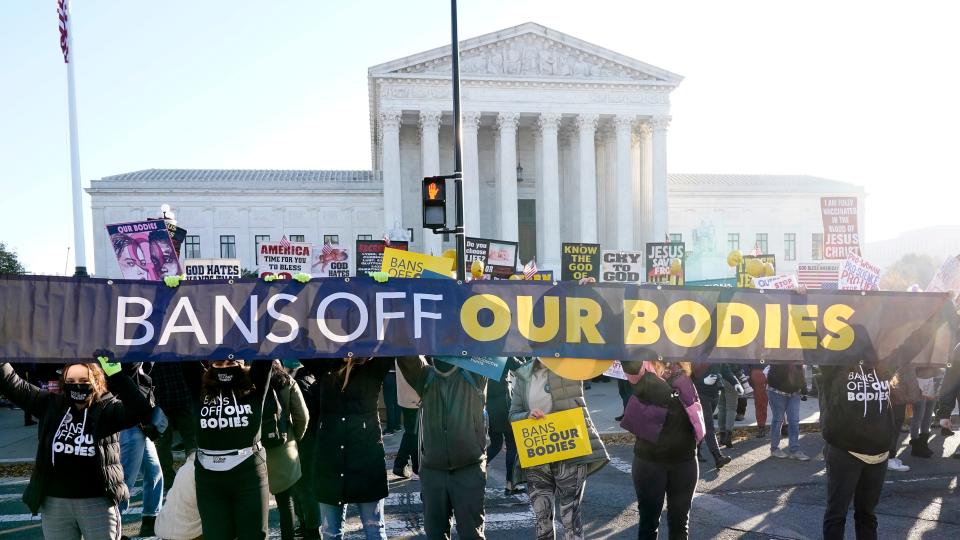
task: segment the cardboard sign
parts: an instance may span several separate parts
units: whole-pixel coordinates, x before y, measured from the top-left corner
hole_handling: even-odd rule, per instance
[[[147,220],[143,221],[107,225],[106,227],[123,279],[159,281],[168,276],[177,276],[183,273],[182,266],[165,223],[161,220]]]
[[[521,466],[526,468],[576,457],[588,455],[592,452],[583,409],[579,407],[550,414],[541,419],[529,419],[511,422]]]
[[[379,272],[382,267],[383,253],[386,246],[385,242],[381,240],[356,240],[356,275],[365,275],[371,272]],[[390,247],[396,249],[404,251],[408,249],[408,243],[405,241],[392,241]]]
[[[305,243],[298,243],[264,242],[259,245],[258,256],[258,272],[261,277],[271,273],[282,279],[290,279],[297,273],[311,274],[312,254],[312,246]]]
[[[879,284],[881,271],[879,267],[869,262],[857,255],[851,254],[840,268],[837,285],[839,290],[879,290]]]
[[[645,268],[645,260],[643,252],[630,251],[603,251],[601,258],[602,261],[600,274],[602,282],[623,283],[640,283],[643,279]]]
[[[561,276],[561,280],[579,280],[586,277],[592,277],[599,281],[600,265],[600,244],[572,243],[562,243]]]
[[[314,277],[351,277],[351,269],[349,248],[337,245],[325,244],[323,245],[313,245],[312,250],[311,275]]]
[[[435,358],[442,361],[488,378],[495,381],[501,380],[506,366],[507,357],[463,357],[441,356]]]
[[[685,261],[685,244],[681,242],[673,242],[669,243],[646,243],[646,283],[684,285]],[[671,275],[671,264],[674,259],[678,259],[682,262],[678,275]]]
[[[465,240],[465,252],[466,268],[470,268],[472,261],[477,260],[484,264],[484,275],[489,276],[508,277],[513,274],[516,268],[519,243],[492,239],[468,237]]]
[[[745,255],[737,268],[737,287],[748,288],[752,286],[753,277],[746,272],[747,264],[750,259],[758,259],[764,264],[769,263],[773,265],[775,274],[776,266],[776,256],[773,254],[762,254],[758,256]]]
[[[394,249],[389,247],[384,249],[382,266],[380,271],[385,272],[392,278],[420,278],[423,271],[426,270],[449,275],[453,268],[453,259]]]
[[[834,262],[822,263],[810,262],[812,263],[797,263],[797,273],[799,283],[809,289],[829,289],[836,288],[839,275],[839,264]]]
[[[824,259],[846,259],[850,255],[860,255],[857,201],[857,197],[821,197],[821,203],[824,237]]]
[[[170,221],[163,220],[159,218],[147,218],[151,221],[164,221],[166,227],[171,239],[174,249],[178,257],[181,255],[181,247],[187,236],[187,230],[178,226]]]
[[[186,280],[240,279],[241,275],[241,268],[239,259],[188,259],[183,263]]]
[[[757,277],[753,278],[754,287],[758,289],[763,289],[796,290],[799,286],[799,282],[797,276],[794,274],[785,274],[771,277]]]
[[[623,369],[621,362],[615,359],[613,363],[602,375],[609,377],[622,380],[627,380],[627,376]]]

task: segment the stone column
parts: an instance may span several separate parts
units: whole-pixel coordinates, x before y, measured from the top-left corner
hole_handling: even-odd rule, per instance
[[[598,243],[597,224],[597,213],[598,209],[597,192],[595,135],[599,116],[595,114],[580,114],[577,119],[577,125],[579,132],[579,165],[580,223],[580,242],[587,243]]]
[[[653,156],[652,147],[652,130],[649,122],[645,121],[640,124],[641,166],[641,226],[642,236],[645,242],[664,242],[664,236],[654,236],[653,231],[653,175],[652,160]]]
[[[633,199],[631,159],[632,126],[635,119],[631,116],[617,116],[614,121],[616,137],[616,210],[617,218],[616,248],[622,250],[632,250],[635,226],[633,212]]]
[[[561,243],[560,234],[560,196],[559,175],[558,130],[561,117],[555,113],[542,113],[539,118],[539,125],[542,138],[542,181],[538,185],[538,198],[542,205],[538,212],[542,209],[543,221],[543,233],[541,237],[543,241],[543,260],[539,261],[547,269],[559,272],[560,268]]]
[[[500,113],[498,117],[500,160],[500,169],[499,182],[500,216],[499,239],[516,242],[518,238],[518,210],[516,170],[517,164],[516,148],[517,126],[519,118],[518,113]]]
[[[653,218],[652,231],[654,239],[663,239],[669,231],[668,214],[667,154],[666,149],[666,135],[670,120],[669,116],[654,118],[651,122],[652,135],[651,139],[652,145],[652,156],[651,163]]]
[[[464,212],[464,225],[467,236],[483,237],[480,230],[480,200],[478,142],[478,129],[481,116],[480,112],[464,112],[462,127],[463,177]]]
[[[401,113],[397,110],[385,110],[380,113],[379,117],[382,151],[382,178],[384,203],[383,207],[384,225],[384,232],[387,233],[396,228],[403,229],[402,206],[402,188],[400,162],[400,146],[399,133],[401,122]]]
[[[421,152],[422,176],[436,176],[440,174],[439,155],[439,128],[441,113],[437,111],[420,111]],[[442,236],[434,233],[428,229],[423,229],[423,251],[428,254],[440,256],[442,247]],[[448,222],[450,217],[448,209]]]

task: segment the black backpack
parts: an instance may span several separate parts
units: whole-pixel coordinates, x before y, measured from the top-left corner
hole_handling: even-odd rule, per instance
[[[289,416],[289,411],[281,403],[276,390],[271,387],[267,390],[263,407],[261,430],[261,443],[266,448],[275,448],[285,445],[288,440]]]

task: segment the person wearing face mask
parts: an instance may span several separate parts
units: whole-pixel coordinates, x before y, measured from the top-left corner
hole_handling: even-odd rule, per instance
[[[63,369],[60,380],[61,394],[42,390],[22,380],[7,362],[0,364],[0,392],[17,405],[39,419],[36,461],[23,500],[35,516],[39,512],[44,538],[69,539],[119,539],[121,532],[120,503],[129,499],[120,462],[119,432],[151,420],[152,406],[131,379],[121,372],[119,363],[110,362],[112,356],[104,351],[95,354],[99,363],[68,364]]]
[[[241,360],[222,360],[213,362],[203,376],[198,413],[199,424],[195,468],[197,504],[201,519],[203,537],[208,540],[263,539],[267,537],[269,492],[265,451],[260,441],[262,416],[265,392],[270,383],[272,361],[256,361],[250,367]]]

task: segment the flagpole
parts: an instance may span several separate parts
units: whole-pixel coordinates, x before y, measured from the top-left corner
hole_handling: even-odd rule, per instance
[[[84,226],[82,199],[82,187],[79,158],[77,117],[74,76],[75,52],[72,43],[73,34],[70,22],[70,0],[63,0],[60,17],[62,26],[60,38],[65,39],[64,59],[67,67],[68,111],[69,123],[70,160],[71,168],[73,222],[74,230],[75,277],[87,277]]]

